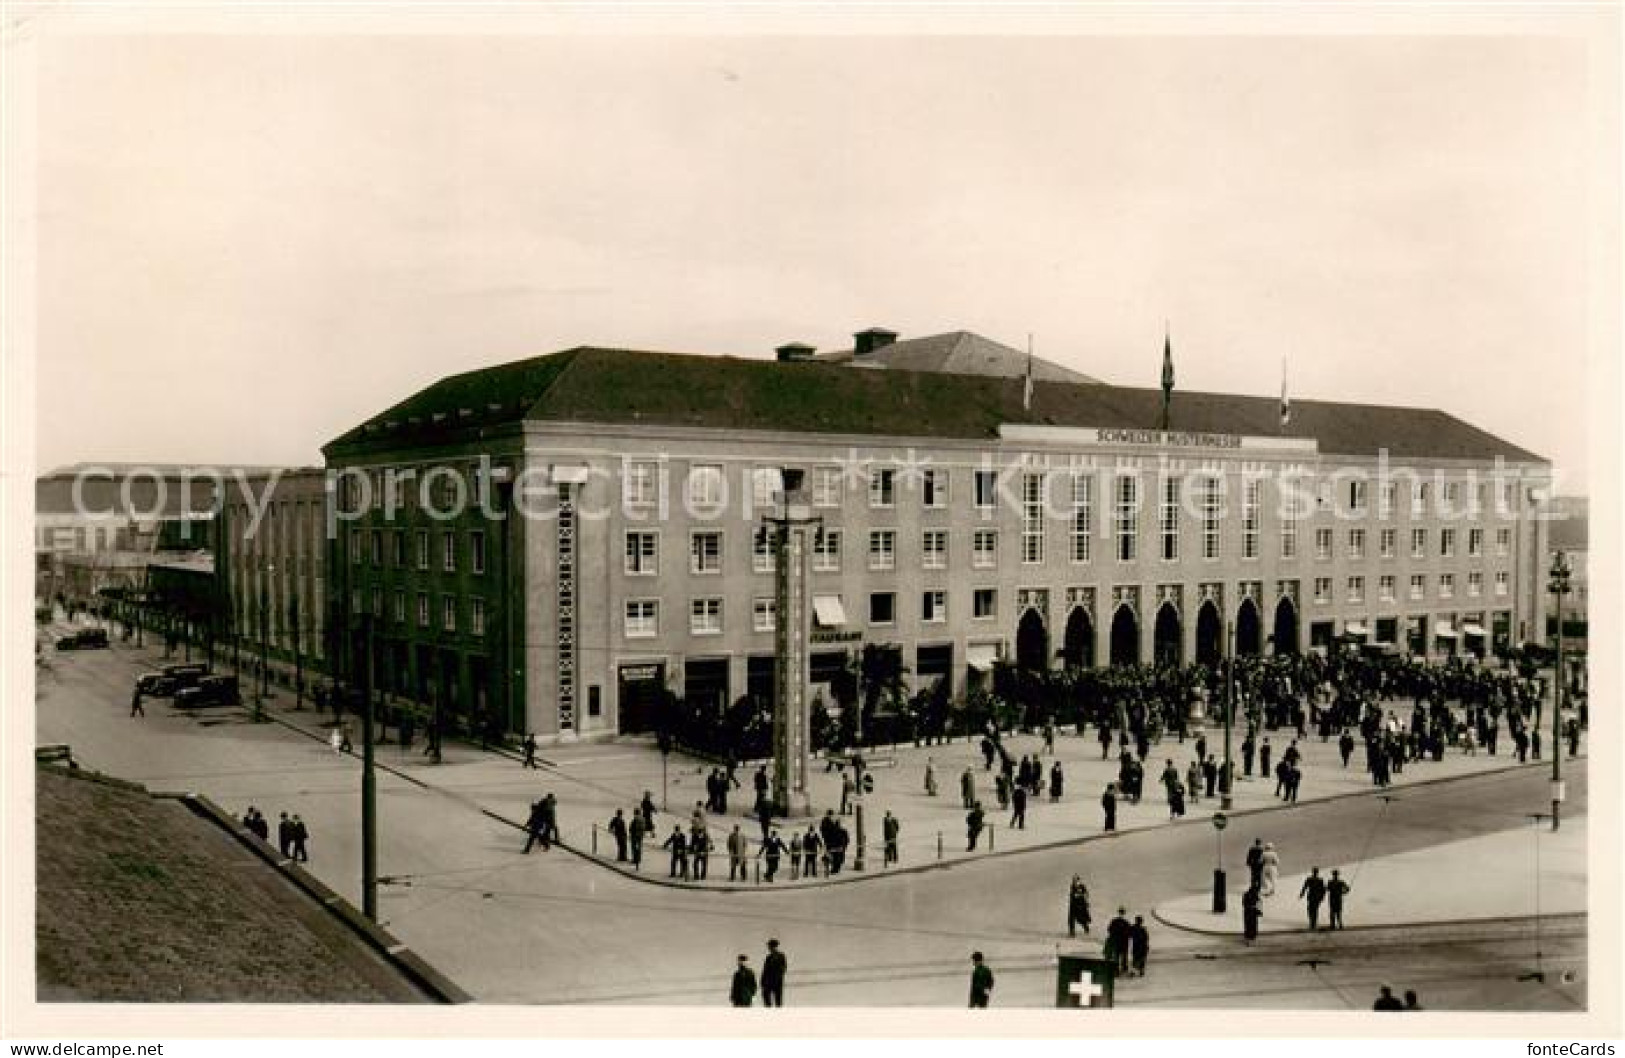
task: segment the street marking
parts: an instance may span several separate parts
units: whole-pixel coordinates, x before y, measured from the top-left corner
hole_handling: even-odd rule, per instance
[[[1068,991],[1079,998],[1079,1006],[1088,1007],[1093,1005],[1093,998],[1104,997],[1104,988],[1095,982],[1094,977],[1086,970],[1079,979],[1068,987]]]
[[[583,758],[551,762],[556,767],[571,767],[579,765],[614,761],[643,759],[644,754],[621,754],[612,756]]]

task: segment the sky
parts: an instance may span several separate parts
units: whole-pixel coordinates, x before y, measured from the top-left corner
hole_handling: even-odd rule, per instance
[[[37,468],[88,460],[319,464],[319,446],[378,410],[449,374],[583,344],[764,357],[787,340],[840,349],[870,325],[916,336],[965,329],[1020,347],[1111,383],[1156,386],[1166,326],[1181,389],[1275,395],[1285,368],[1293,397],[1439,407],[1554,461],[1577,492],[1587,472],[1587,360],[1600,354],[1594,326],[1598,78],[1583,41],[1557,36],[438,36],[226,34],[65,36],[43,39],[38,52]]]

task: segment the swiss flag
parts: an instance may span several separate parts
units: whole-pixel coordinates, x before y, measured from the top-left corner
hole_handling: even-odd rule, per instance
[[[1056,1006],[1062,1008],[1112,1008],[1115,974],[1115,965],[1107,960],[1073,955],[1059,955]]]

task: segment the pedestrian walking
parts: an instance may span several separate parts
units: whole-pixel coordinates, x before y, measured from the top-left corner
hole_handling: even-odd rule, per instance
[[[1279,858],[1272,843],[1265,843],[1264,850],[1262,854],[1262,895],[1266,897],[1273,896],[1276,891],[1280,867]]]
[[[1209,755],[1202,765],[1202,776],[1205,786],[1205,796],[1209,799],[1214,799],[1220,772],[1219,764],[1213,755]]]
[[[534,733],[527,732],[522,744],[524,757],[523,762],[523,767],[529,769],[538,769],[536,758],[537,743]]]
[[[883,866],[899,863],[898,848],[898,842],[900,831],[900,824],[891,811],[887,810],[882,821],[882,832],[884,844]]]
[[[1185,802],[1185,788],[1183,784],[1176,781],[1170,789],[1168,794],[1170,815],[1170,821],[1175,821],[1184,816],[1186,811]]]
[[[1067,919],[1069,936],[1075,937],[1077,927],[1081,925],[1086,934],[1091,931],[1092,920],[1089,902],[1089,891],[1079,875],[1074,875],[1069,889]]]
[[[783,1007],[784,982],[787,970],[787,958],[780,950],[780,945],[778,939],[769,939],[767,943],[768,953],[764,960],[761,982],[762,999],[764,1007]]]
[[[1423,1010],[1419,1003],[1418,994],[1413,990],[1406,990],[1404,994],[1404,1011],[1414,1011],[1419,1012]]]
[[[627,829],[628,841],[630,848],[630,858],[633,868],[640,870],[644,840],[651,830],[646,826],[642,812],[635,812]]]
[[[1255,882],[1245,892],[1242,898],[1244,930],[1244,942],[1250,946],[1257,940],[1262,910],[1262,897],[1258,886]]]
[[[289,857],[292,845],[292,823],[287,812],[282,812],[279,819],[278,830],[278,844],[280,855],[285,858]]]
[[[980,802],[975,802],[966,817],[967,835],[967,852],[975,851],[978,839],[984,824],[984,814]]]
[[[1028,796],[1027,789],[1022,786],[1016,786],[1011,794],[1012,806],[1012,816],[1009,824],[1011,828],[1025,829],[1025,815]]]
[[[852,776],[843,770],[842,775],[840,810],[841,815],[851,814],[851,802],[854,796],[856,787]]]
[[[626,862],[628,858],[628,829],[622,809],[617,809],[614,816],[608,823],[608,829],[616,843],[617,851],[616,858],[617,862]]]
[[[1251,778],[1253,771],[1254,759],[1257,747],[1253,734],[1250,730],[1241,744],[1241,749],[1244,767],[1244,777]]]
[[[690,835],[689,849],[691,865],[691,875],[693,879],[702,881],[707,878],[709,853],[711,845],[708,830],[702,826],[693,830]]]
[[[792,881],[800,878],[803,865],[803,837],[799,831],[794,831],[788,843]]]
[[[1051,769],[1049,786],[1051,803],[1057,803],[1063,796],[1064,777],[1061,762],[1057,759],[1053,764]]]
[[[679,825],[674,824],[671,835],[663,842],[662,847],[670,850],[670,867],[668,877],[687,880],[689,876],[688,859],[688,841]]]
[[[818,831],[810,824],[802,840],[802,847],[803,877],[814,878],[818,876],[819,868],[822,858],[822,840]]]
[[[1381,985],[1378,999],[1373,1004],[1373,1011],[1404,1011],[1404,1005],[1399,999],[1393,996],[1391,986]]]
[[[527,839],[522,854],[528,854],[533,845],[540,845],[544,852],[550,848],[548,830],[545,819],[545,800],[539,799],[531,806],[526,825]]]
[[[1299,896],[1305,900],[1309,927],[1312,932],[1318,928],[1318,918],[1321,904],[1325,898],[1327,890],[1326,881],[1320,876],[1318,867],[1313,867],[1301,886]]]
[[[730,869],[729,880],[733,881],[736,877],[741,881],[747,880],[746,867],[746,854],[748,850],[748,840],[737,823],[727,838],[727,846],[730,859]]]
[[[1115,784],[1108,784],[1101,800],[1104,820],[1103,829],[1107,833],[1116,831],[1117,794]]]
[[[1129,967],[1131,926],[1126,917],[1126,908],[1120,907],[1115,917],[1108,923],[1104,948],[1104,954],[1107,960],[1114,962],[1118,976],[1126,976]]]
[[[1264,847],[1261,839],[1255,839],[1253,845],[1247,850],[1245,862],[1249,872],[1249,886],[1259,888],[1262,884],[1264,863],[1263,858]]]
[[[1136,916],[1129,932],[1129,941],[1132,963],[1133,976],[1144,977],[1150,947],[1148,931],[1143,921],[1143,916]]]
[[[145,717],[145,713],[143,703],[143,693],[139,686],[134,689],[132,697],[130,716],[133,718],[139,716]]]
[[[332,751],[336,754],[342,754],[343,750],[344,735],[340,726],[335,726],[330,731],[329,741]]]
[[[639,809],[644,818],[646,834],[655,834],[655,829],[654,821],[655,817],[655,808],[650,791],[646,790],[641,800]]]
[[[556,795],[549,793],[542,798],[542,818],[544,829],[544,849],[550,848],[552,844],[560,843],[559,831],[557,821]]]
[[[1344,898],[1351,890],[1351,886],[1340,877],[1339,870],[1333,869],[1326,887],[1329,921],[1329,929],[1340,930],[1344,928],[1343,917]]]
[[[1259,776],[1266,779],[1271,773],[1272,748],[1266,735],[1258,749]]]
[[[292,816],[291,833],[292,858],[294,862],[308,862],[307,842],[309,837],[308,828],[297,813]]]
[[[773,808],[771,800],[766,794],[758,795],[755,811],[761,831],[762,836],[761,840],[765,843],[770,833]]]
[[[994,984],[994,977],[992,971],[985,963],[983,954],[979,951],[973,953],[971,957],[973,966],[970,985],[969,1008],[988,1008]]]
[[[1340,738],[1338,744],[1339,751],[1343,767],[1347,768],[1355,746],[1354,737],[1345,729]]]
[[[961,777],[962,807],[969,810],[976,801],[976,788],[973,770],[967,765]]]
[[[785,844],[780,837],[778,831],[774,830],[758,851],[758,857],[765,859],[766,867],[766,873],[765,880],[769,883],[773,882],[780,865],[781,858],[786,850]]]
[[[737,967],[732,978],[730,990],[730,1002],[733,1007],[748,1007],[752,1005],[757,991],[757,983],[755,975],[748,965],[748,956],[741,954],[737,958]]]
[[[933,761],[929,756],[926,762],[924,776],[924,786],[927,796],[934,797],[938,795],[938,786]]]

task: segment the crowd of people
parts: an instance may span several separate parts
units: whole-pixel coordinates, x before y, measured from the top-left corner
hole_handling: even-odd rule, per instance
[[[309,858],[307,845],[310,836],[308,826],[297,813],[291,815],[287,812],[282,812],[278,821],[277,834],[278,849],[282,857],[296,863],[308,862]],[[257,807],[250,805],[240,823],[243,827],[262,841],[268,844],[270,839],[270,824]]]

